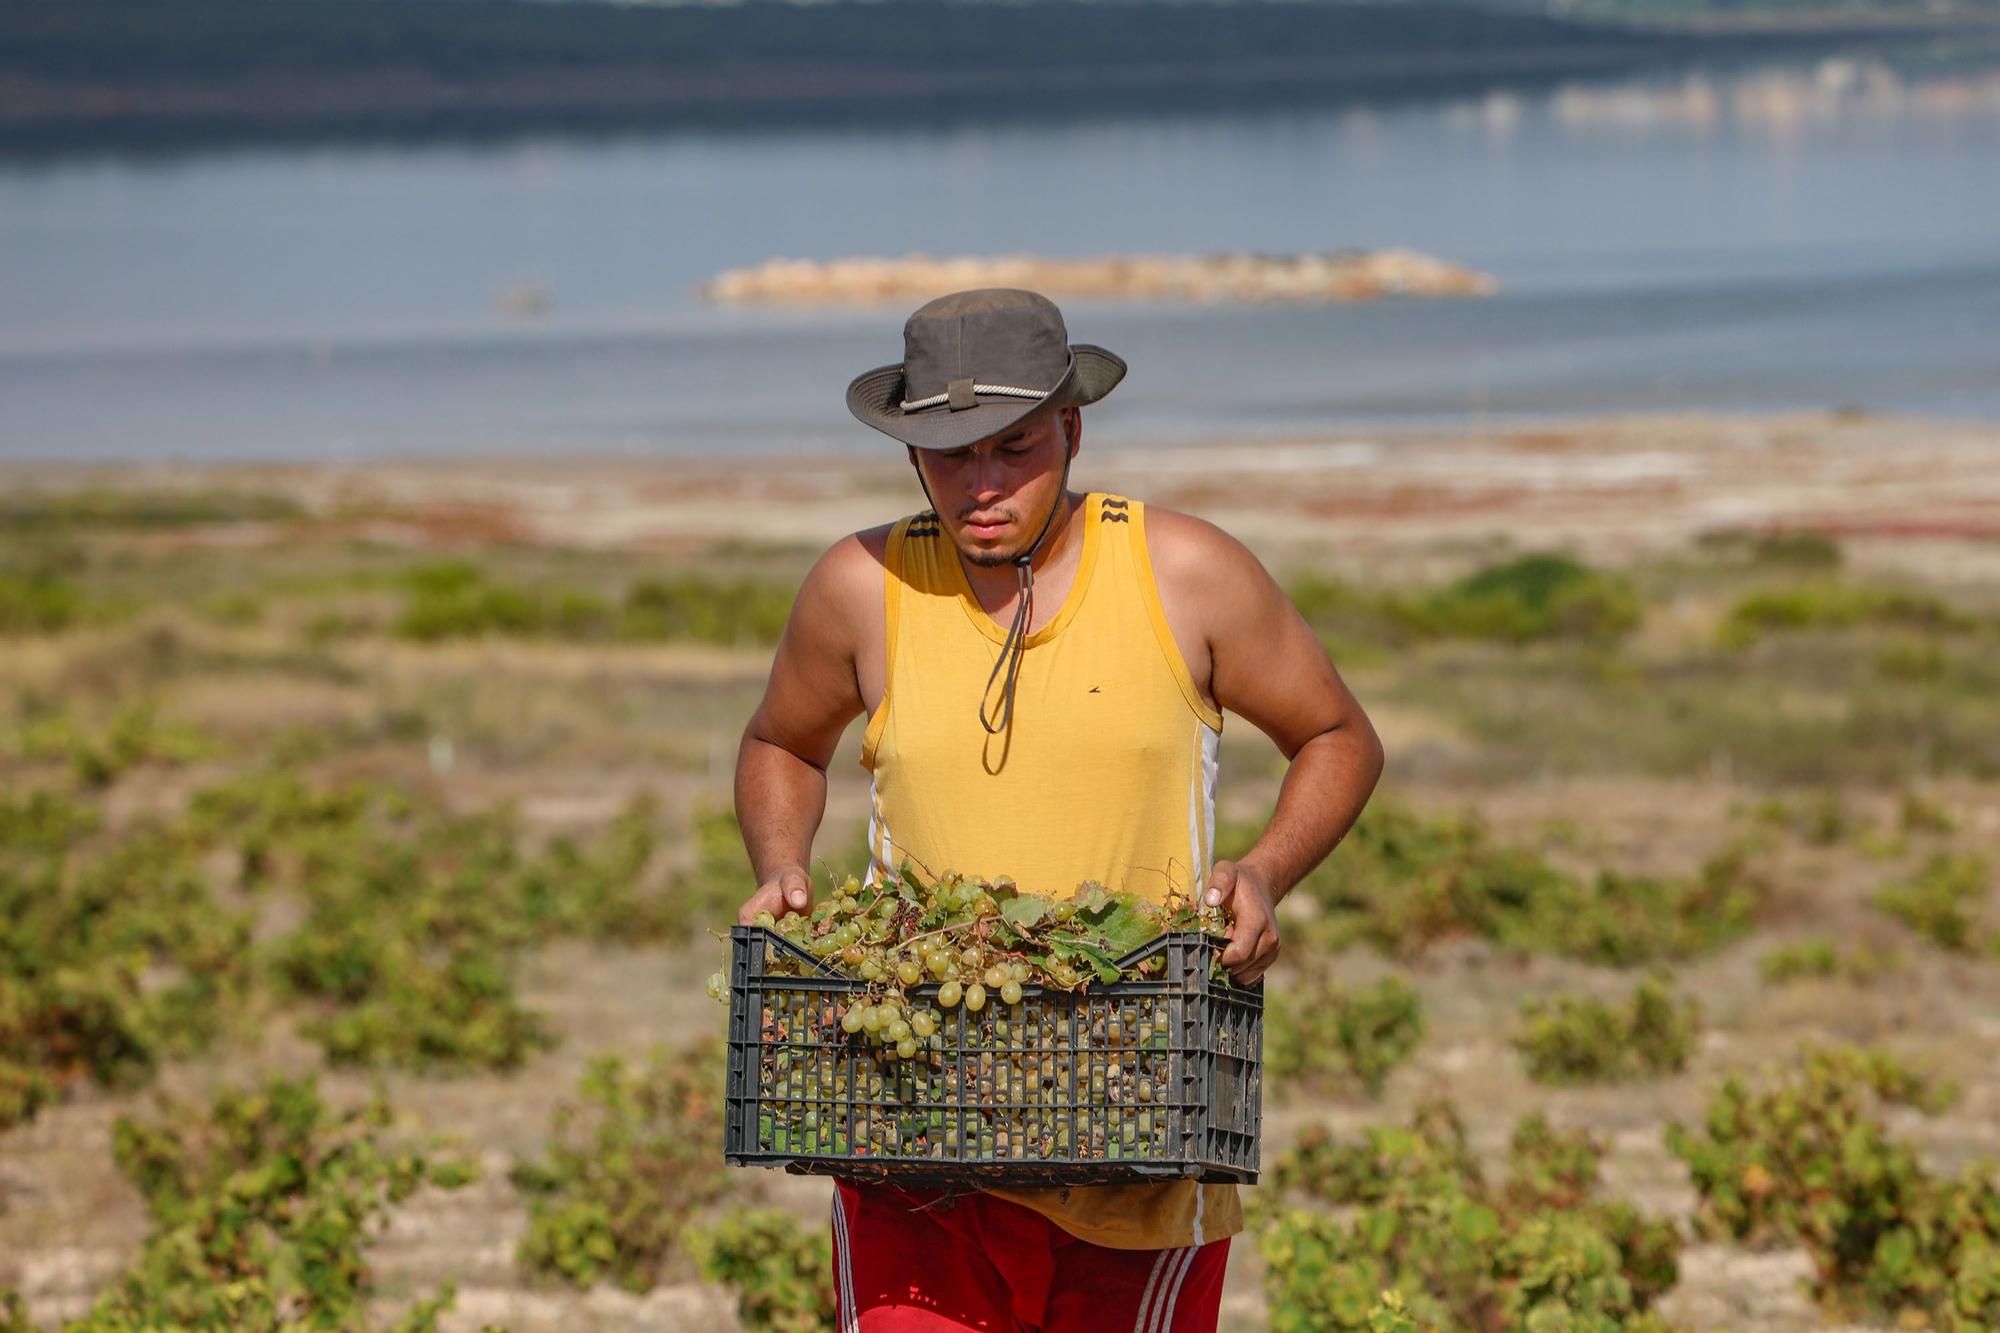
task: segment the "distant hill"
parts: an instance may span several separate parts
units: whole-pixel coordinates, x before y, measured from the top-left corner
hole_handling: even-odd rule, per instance
[[[1459,4],[1091,3],[951,4],[905,0],[863,4],[622,5],[511,0],[0,0],[0,139],[94,131],[118,137],[185,127],[462,124],[602,117],[709,120],[859,107],[915,107],[990,117],[1102,99],[1152,99],[1179,105],[1208,98],[1365,96],[1616,70],[1716,50],[1713,40]]]

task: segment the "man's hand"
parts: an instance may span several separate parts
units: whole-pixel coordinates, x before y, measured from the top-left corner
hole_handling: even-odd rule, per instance
[[[1280,940],[1270,888],[1257,869],[1227,860],[1215,862],[1203,900],[1209,906],[1223,906],[1230,915],[1229,943],[1219,959],[1237,984],[1247,986],[1260,980],[1279,954]]]
[[[739,912],[738,923],[751,926],[760,912],[769,912],[775,919],[790,913],[804,913],[810,911],[812,898],[811,880],[806,870],[799,866],[787,866],[781,868],[763,883],[743,905]]]

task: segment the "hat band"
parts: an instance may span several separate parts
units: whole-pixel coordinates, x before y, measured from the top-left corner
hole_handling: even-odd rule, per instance
[[[1034,399],[1046,398],[1051,391],[1030,389],[1010,386],[975,384],[971,386],[973,393],[978,394]],[[913,412],[948,403],[952,395],[947,392],[933,395],[919,400],[903,400],[900,408],[906,413]]]

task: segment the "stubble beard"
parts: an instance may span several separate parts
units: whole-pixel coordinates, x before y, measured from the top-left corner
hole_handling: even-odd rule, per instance
[[[982,568],[999,568],[1015,563],[1028,553],[1037,537],[1027,535],[1020,550],[1009,553],[991,550],[967,551],[961,545],[960,552],[967,563]],[[1055,503],[1059,507],[1067,504],[1068,496],[1067,487],[1058,493]],[[1052,526],[1054,515],[1044,514],[1044,520]],[[1020,521],[1017,514],[1014,521]]]

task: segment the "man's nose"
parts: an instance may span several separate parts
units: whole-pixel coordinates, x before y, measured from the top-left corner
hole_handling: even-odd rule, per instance
[[[993,457],[982,458],[975,455],[971,463],[968,479],[972,496],[982,503],[999,497],[1006,492],[1001,484],[1002,472],[999,460]]]

